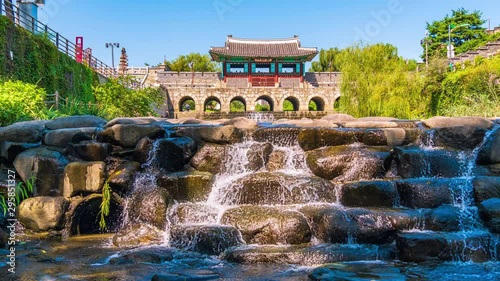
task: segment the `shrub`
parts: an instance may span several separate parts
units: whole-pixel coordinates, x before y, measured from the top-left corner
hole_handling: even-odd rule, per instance
[[[15,122],[37,119],[43,119],[46,117],[44,113],[45,105],[45,98],[46,94],[44,89],[40,88],[35,85],[18,81],[6,81],[1,84],[0,91],[0,126],[5,126]]]

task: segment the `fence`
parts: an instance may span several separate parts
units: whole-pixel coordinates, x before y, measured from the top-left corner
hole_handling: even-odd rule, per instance
[[[75,59],[78,51],[76,44],[66,38],[46,25],[40,22],[27,13],[18,8],[15,4],[11,4],[15,1],[3,0],[5,1],[0,0],[1,10],[1,14],[9,18],[17,25],[27,30],[33,34],[44,36],[52,42],[59,51],[74,59]],[[89,54],[85,54],[83,50],[78,50],[82,52],[83,63],[105,77],[112,77],[117,75],[116,70],[115,70],[96,58]]]

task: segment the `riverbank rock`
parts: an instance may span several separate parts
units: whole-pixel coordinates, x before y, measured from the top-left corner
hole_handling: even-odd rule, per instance
[[[75,116],[61,117],[48,121],[45,125],[46,128],[50,130],[54,130],[70,128],[97,127],[101,127],[106,124],[106,120],[96,116],[86,115],[78,115],[80,116]]]
[[[181,172],[172,173],[161,176],[158,180],[158,186],[165,189],[170,194],[174,200],[181,201],[198,202],[207,200],[209,194],[210,194],[214,178],[212,174],[207,172],[191,171],[183,171]]]
[[[459,180],[455,179],[435,179],[432,178],[428,179],[412,179],[397,181],[395,182],[400,199],[399,203],[403,206],[416,209],[421,208],[436,208],[444,204],[451,204],[453,200],[452,193],[453,188]],[[460,182],[460,184],[465,184],[465,182]]]
[[[159,229],[165,229],[167,222],[166,216],[170,198],[169,194],[164,189],[157,187],[141,187],[143,188],[136,189],[129,199],[129,202],[127,207],[129,220],[132,224],[138,223],[145,223],[156,227]]]
[[[170,172],[182,170],[187,163],[191,160],[197,149],[197,144],[193,139],[185,137],[181,137],[177,138],[169,138],[156,140],[154,141],[148,138],[141,139],[137,145],[134,152],[134,160],[143,163],[150,161],[149,163]]]
[[[260,128],[253,134],[253,140],[260,142],[268,142],[275,146],[294,146],[298,144],[297,140],[299,133],[302,130],[299,128],[290,126],[282,125],[277,126]]]
[[[35,148],[40,146],[42,144],[38,143],[21,143],[5,141],[0,141],[0,157],[4,159],[9,164],[14,162],[15,158],[21,153],[29,149]]]
[[[475,126],[454,126],[452,127],[437,128],[430,130],[424,131],[421,137],[421,141],[424,145],[428,146],[437,147],[449,147],[464,150],[471,150],[473,149],[483,142],[484,137],[486,133],[486,129],[474,127]]]
[[[480,204],[482,202],[491,198],[500,198],[500,177],[476,177],[472,180],[472,184],[474,189],[474,197],[476,204]]]
[[[331,202],[335,201],[335,196],[333,191],[334,187],[329,181],[313,176],[308,176],[290,175],[278,172],[271,173],[267,172],[261,172],[246,176],[235,181],[220,193],[224,198],[222,204],[237,205],[245,204],[260,205],[273,205],[300,204],[310,202]]]
[[[398,146],[403,144],[406,138],[406,133],[405,129],[401,128],[385,128],[381,129],[367,129],[363,134],[362,140],[363,144],[370,146]]]
[[[440,231],[445,231],[449,232],[454,231],[460,231],[460,208],[450,205],[443,205],[429,212],[425,219],[425,229],[429,230]]]
[[[493,134],[488,137],[483,146],[478,153],[477,164],[484,165],[492,164],[496,164],[500,163],[500,129],[497,129]]]
[[[64,170],[64,183],[63,196],[67,198],[74,196],[80,193],[96,193],[101,191],[105,180],[105,163],[99,161],[97,162],[72,162],[67,165]]]
[[[301,148],[306,151],[313,150],[321,147],[328,146],[339,146],[351,144],[362,141],[364,130],[352,129],[338,129],[316,128],[309,128],[305,129],[302,129],[298,135],[298,142]]]
[[[62,197],[51,197],[41,196],[26,199],[22,201],[19,207],[18,218],[22,225],[27,228],[38,232],[52,230],[61,230],[64,226],[64,215],[68,206],[68,202]]]
[[[359,182],[347,183],[342,185],[340,195],[340,201],[344,206],[355,207],[392,207],[396,201],[397,193],[396,189],[393,183],[388,181],[361,181]]]
[[[132,247],[145,246],[158,245],[164,242],[164,233],[155,227],[145,224],[140,223],[128,226],[127,228],[120,231],[113,237],[112,242],[114,246],[119,247]]]
[[[135,147],[139,140],[145,137],[156,138],[164,136],[165,130],[163,127],[155,125],[116,124],[110,127],[108,127],[103,131],[99,133],[100,138],[107,142],[129,148]]]
[[[104,161],[112,151],[113,148],[111,144],[98,142],[91,140],[86,140],[76,143],[68,143],[67,147],[67,151],[72,155],[76,157],[80,158],[85,161]]]
[[[176,137],[188,137],[193,139],[199,142],[205,142],[219,144],[229,144],[236,143],[241,141],[244,135],[243,131],[237,128],[233,125],[226,125],[224,126],[208,126],[186,127],[179,127],[175,129],[173,136]]]
[[[500,198],[492,198],[479,203],[479,213],[481,217],[485,222],[486,226],[494,233],[500,233]]]
[[[436,116],[429,119],[422,120],[422,123],[426,126],[430,128],[442,128],[453,127],[470,126],[483,129],[490,129],[493,125],[492,121],[485,118],[477,117],[448,117]]]
[[[386,160],[389,156],[389,152],[384,151],[378,148],[358,146],[337,146],[321,148],[306,152],[306,161],[308,166],[315,175],[325,179],[337,181],[345,181],[368,180],[374,179],[382,177],[386,170]]]
[[[40,121],[28,121],[15,123],[11,125],[3,127],[0,127],[0,140],[13,142],[26,143],[37,143],[41,141],[43,133],[45,130],[45,124],[50,121],[46,121],[44,120]]]
[[[218,255],[231,247],[243,245],[244,241],[242,240],[240,232],[235,228],[231,226],[207,225],[176,225],[171,228],[171,238],[170,242],[172,246],[186,250],[198,252],[210,255]]]
[[[398,127],[397,123],[391,121],[379,120],[371,120],[367,119],[369,120],[360,120],[352,121],[344,123],[344,127],[347,128],[396,128]]]
[[[44,144],[49,145],[47,146],[65,147],[72,141],[74,136],[78,134],[95,135],[99,132],[100,128],[96,127],[87,127],[83,128],[69,128],[53,130],[49,131],[44,137]]]
[[[64,169],[69,162],[67,158],[58,151],[48,149],[44,147],[29,149],[19,154],[14,162],[14,166],[24,182],[26,182],[33,176],[35,180],[35,185],[34,196],[58,196],[62,194],[64,183]]]
[[[218,218],[219,210],[214,206],[203,203],[181,203],[175,205],[169,209],[169,214],[168,214],[171,224],[217,224]]]
[[[202,146],[190,160],[191,166],[200,171],[205,172],[209,172],[213,174],[217,174],[224,170],[225,165],[224,160],[226,157],[227,147],[223,145],[207,143]]]
[[[111,188],[115,191],[117,191],[123,194],[128,193],[131,189],[135,174],[140,170],[140,163],[132,161],[126,162],[120,164],[113,170],[108,178],[108,182]]]
[[[275,207],[257,206],[240,206],[226,211],[221,218],[221,223],[234,226],[239,229],[245,241],[249,244],[298,244],[310,242],[311,237],[311,231],[304,216],[298,212],[294,211],[284,210]]]
[[[350,115],[346,114],[342,114],[336,113],[338,114],[330,114],[326,115],[321,118],[323,120],[327,120],[334,123],[344,123],[350,121],[355,121],[356,119],[356,118]]]
[[[402,272],[402,270],[395,265],[388,263],[358,263],[344,264],[334,263],[321,266],[312,270],[309,276],[310,280],[317,281],[344,280],[364,280],[359,278],[362,276],[367,276],[371,280],[406,280],[407,278]]]

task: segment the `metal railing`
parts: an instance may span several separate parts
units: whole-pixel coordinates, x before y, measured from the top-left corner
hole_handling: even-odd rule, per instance
[[[46,38],[55,45],[58,50],[63,53],[76,60],[77,52],[77,47],[75,43],[69,40],[51,28],[37,20],[27,13],[21,10],[15,5],[14,1],[0,0],[1,10],[1,15],[5,16],[12,20],[17,25],[23,28],[33,34],[38,36],[42,36]],[[117,75],[116,70],[89,54],[85,54],[84,50],[81,50],[82,54],[82,62],[96,72],[106,77],[113,77]]]

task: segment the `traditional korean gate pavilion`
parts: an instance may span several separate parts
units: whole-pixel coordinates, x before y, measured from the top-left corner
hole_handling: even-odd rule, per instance
[[[305,71],[305,62],[311,61],[318,53],[317,48],[303,48],[297,35],[292,38],[282,39],[260,40],[235,38],[229,35],[227,39],[224,47],[212,47],[209,52],[213,60],[218,62],[222,62],[223,68],[222,74],[226,83],[230,84],[230,79],[241,80],[246,77],[249,86],[256,87],[280,87],[280,85],[290,83],[286,80],[295,81],[302,83]]]

